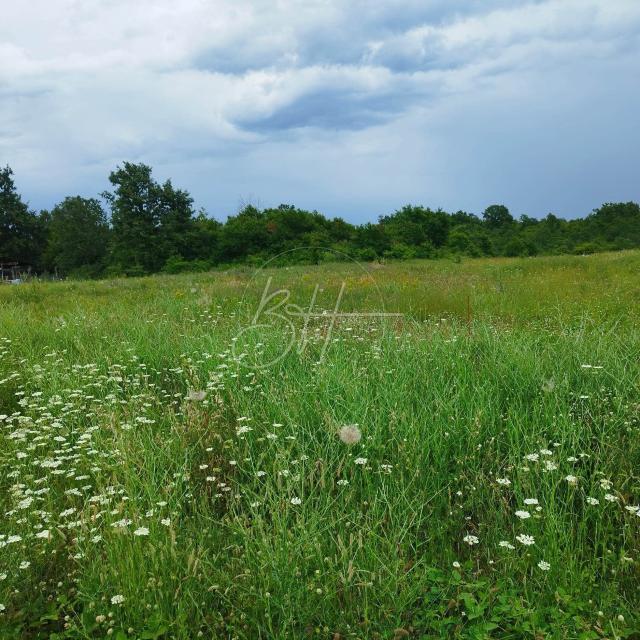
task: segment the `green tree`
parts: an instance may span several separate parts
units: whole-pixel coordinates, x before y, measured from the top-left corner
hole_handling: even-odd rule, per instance
[[[192,243],[193,239],[194,221],[193,200],[187,191],[174,188],[169,179],[160,187],[156,186],[158,193],[158,203],[160,210],[160,250],[163,257],[178,256],[187,260],[191,260],[196,258],[195,248]]]
[[[252,205],[247,205],[235,216],[229,216],[222,230],[220,242],[222,260],[226,262],[243,259],[249,256],[264,253],[269,243],[266,215]]]
[[[486,225],[492,229],[501,229],[512,224],[514,220],[507,207],[503,205],[498,205],[496,204],[488,206],[483,213],[483,218]]]
[[[367,223],[355,228],[355,241],[359,255],[367,256],[368,259],[374,259],[383,255],[385,251],[389,250],[391,246],[391,240],[387,231],[386,227],[381,224]]]
[[[539,220],[536,219],[525,214],[520,216],[519,221],[520,226],[523,228],[533,227],[539,224]]]
[[[186,191],[174,189],[170,180],[160,185],[152,178],[152,169],[147,165],[126,162],[109,175],[109,179],[114,188],[113,193],[105,192],[103,196],[111,206],[112,240],[112,261],[117,270],[132,274],[156,272],[162,268],[169,257],[193,258],[189,244],[190,233],[193,229],[193,218],[192,199]]]
[[[582,227],[586,234],[583,240],[600,244],[615,249],[625,249],[640,246],[640,206],[632,201],[625,203],[606,203],[591,213],[582,223]]]
[[[109,229],[105,213],[99,201],[95,199],[87,199],[78,196],[66,198],[50,212],[48,241],[45,256],[47,268],[59,270],[63,274],[80,273],[91,276],[98,275],[104,266],[109,236]]]
[[[190,233],[190,247],[196,259],[205,261],[211,265],[218,263],[220,260],[220,238],[223,225],[218,221],[207,216],[202,209],[195,218],[192,229]]]
[[[380,219],[380,224],[386,228],[394,244],[439,248],[446,244],[450,225],[450,216],[440,209],[435,211],[419,206],[407,205],[393,214]]]
[[[29,209],[27,204],[23,202],[16,189],[11,168],[7,166],[0,170],[0,262],[17,262],[24,266],[30,266],[37,270],[42,266],[42,258],[46,237],[46,215],[41,219]]]
[[[474,244],[468,231],[463,226],[458,226],[450,232],[447,246],[455,252],[458,253],[462,253],[472,255],[476,255],[478,251]]]
[[[152,170],[148,165],[125,162],[108,176],[114,188],[114,193],[106,192],[103,195],[111,207],[112,241],[111,249],[112,263],[120,271],[131,274],[146,273],[159,270],[164,262],[160,253],[160,208],[158,204],[158,192],[157,185],[151,176]]]

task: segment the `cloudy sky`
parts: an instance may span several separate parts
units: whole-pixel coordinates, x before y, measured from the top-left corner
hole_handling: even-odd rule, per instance
[[[3,4],[0,26],[0,163],[12,166],[19,189],[34,208],[48,208],[68,194],[92,196],[108,187],[107,173],[124,160],[151,163],[156,175],[190,191],[198,204],[220,220],[246,202],[269,206],[285,202],[355,221],[373,220],[409,202],[479,212],[493,202],[505,202],[515,214],[542,216],[551,211],[566,217],[581,216],[605,201],[640,199],[640,1],[628,0],[208,0],[28,0]]]

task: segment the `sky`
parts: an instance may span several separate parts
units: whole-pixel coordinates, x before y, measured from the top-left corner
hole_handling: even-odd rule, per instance
[[[640,2],[633,0],[285,0],[33,0],[3,4],[0,26],[0,165],[11,165],[18,189],[34,209],[49,208],[70,194],[93,197],[109,187],[108,174],[125,160],[150,164],[157,179],[190,191],[197,205],[221,221],[248,202],[264,208],[286,202],[358,223],[372,221],[409,203],[479,213],[492,203],[505,203],[514,214],[541,217],[550,212],[569,218],[585,215],[604,202],[640,200]]]

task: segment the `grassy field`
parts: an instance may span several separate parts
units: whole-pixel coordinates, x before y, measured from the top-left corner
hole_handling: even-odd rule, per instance
[[[0,287],[0,507],[0,638],[15,638],[330,638],[630,638],[640,631],[640,251],[596,256],[363,265],[346,263],[197,274],[95,282],[36,283]],[[290,309],[270,303],[258,314],[265,287],[290,291]],[[338,311],[355,315],[332,316],[344,282]],[[403,316],[365,315],[383,311]]]

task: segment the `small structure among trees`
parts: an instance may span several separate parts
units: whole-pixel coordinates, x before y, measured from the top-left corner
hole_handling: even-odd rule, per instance
[[[0,263],[0,284],[6,284],[17,283],[24,279],[24,277],[30,275],[31,269],[30,267],[23,267],[17,262],[7,262],[3,263]]]

